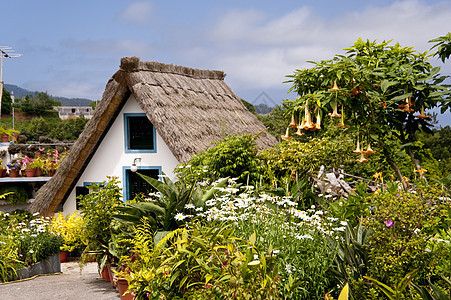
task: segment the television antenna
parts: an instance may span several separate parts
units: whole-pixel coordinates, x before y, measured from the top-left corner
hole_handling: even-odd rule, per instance
[[[0,117],[1,115],[1,102],[3,94],[3,83],[4,85],[3,78],[3,61],[4,57],[9,58],[16,58],[22,56],[22,54],[15,53],[15,50],[11,48],[13,47],[7,46],[0,46],[1,57],[0,74]],[[1,122],[1,117],[0,120]]]

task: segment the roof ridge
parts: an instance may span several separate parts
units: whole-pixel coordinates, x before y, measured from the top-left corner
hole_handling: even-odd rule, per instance
[[[120,70],[128,72],[147,71],[161,73],[166,73],[180,75],[197,79],[204,79],[223,80],[226,74],[222,71],[216,70],[205,70],[190,68],[188,67],[162,63],[154,61],[141,61],[138,57],[135,56],[131,57],[123,57],[121,60]]]

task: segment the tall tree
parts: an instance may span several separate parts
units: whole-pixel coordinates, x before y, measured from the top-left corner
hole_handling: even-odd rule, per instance
[[[428,60],[431,55],[426,52],[420,53],[409,47],[403,47],[397,43],[390,46],[391,41],[379,43],[359,38],[352,47],[346,48],[346,55],[337,55],[332,59],[314,63],[312,68],[297,70],[291,76],[292,90],[298,93],[298,98],[293,102],[292,111],[297,127],[305,131],[311,131],[320,128],[318,120],[325,116],[338,117],[337,126],[348,127],[357,132],[360,145],[364,140],[368,148],[358,149],[361,156],[360,161],[365,161],[365,156],[371,153],[371,144],[377,146],[393,169],[399,181],[406,187],[406,183],[394,159],[400,144],[404,148],[413,160],[418,171],[422,170],[420,164],[414,153],[415,132],[421,129],[429,131],[431,119],[424,114],[424,110],[441,106],[445,95],[450,93],[444,86],[440,85],[446,77],[439,75],[440,68],[432,66]],[[315,116],[317,121],[313,122]]]

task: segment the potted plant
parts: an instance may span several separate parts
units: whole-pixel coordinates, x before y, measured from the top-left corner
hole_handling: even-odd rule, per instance
[[[22,161],[22,168],[24,169],[26,177],[34,177],[36,172],[35,167],[34,169],[33,162],[34,160],[30,158],[27,156],[26,155]]]
[[[11,163],[8,163],[9,175],[11,177],[18,177],[21,169],[22,168],[21,161],[17,159],[14,159],[9,162]]]
[[[41,176],[42,174],[42,170],[45,164],[45,160],[43,159],[39,156],[34,159],[32,163],[32,169],[33,167],[36,171],[35,172],[35,176]]]
[[[3,143],[7,143],[9,142],[9,138],[12,138],[16,136],[16,134],[19,134],[20,132],[16,130],[12,129],[8,129],[1,127],[0,126],[0,130],[1,142]]]
[[[63,243],[60,247],[60,258],[61,262],[66,262],[69,253],[74,251],[76,249],[81,249],[83,246],[83,218],[76,212],[70,215],[65,217],[60,211],[57,216],[54,216],[51,223],[51,227],[52,231],[56,233],[63,238]]]

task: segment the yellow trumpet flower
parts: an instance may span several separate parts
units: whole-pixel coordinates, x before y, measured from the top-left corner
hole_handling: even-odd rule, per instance
[[[291,127],[287,127],[286,132],[286,134],[281,136],[282,140],[291,140],[291,137],[289,135],[289,128]]]
[[[415,116],[416,118],[425,119],[430,117],[426,115],[424,113],[424,106],[422,106],[420,115]]]
[[[360,144],[359,139],[358,137],[356,150],[352,151],[355,153],[361,153]]]
[[[293,113],[292,118],[290,124],[288,126],[292,128],[296,128],[297,126],[297,124],[295,120],[294,114]]]
[[[328,114],[330,117],[341,117],[341,114],[338,114],[338,105],[335,101],[333,107],[333,112]]]

